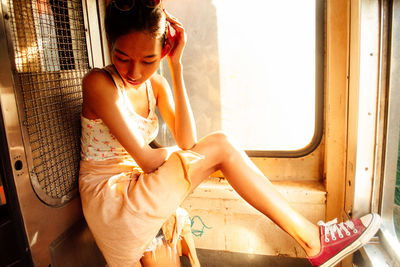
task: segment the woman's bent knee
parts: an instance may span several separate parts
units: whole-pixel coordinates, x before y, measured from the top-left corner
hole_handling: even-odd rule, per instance
[[[229,159],[233,155],[234,155],[237,150],[236,146],[233,143],[231,139],[228,135],[221,131],[215,132],[207,136],[199,142],[202,150],[209,156],[215,159],[215,162],[221,163],[221,161]]]
[[[211,145],[215,147],[225,148],[229,146],[229,147],[233,145],[232,144],[231,140],[226,133],[225,133],[221,131],[217,131],[219,132],[215,132],[207,136],[205,139]]]
[[[226,153],[228,156],[231,155],[234,150],[238,150],[237,146],[229,135],[228,135],[224,132],[220,131],[212,134],[210,136],[212,139],[213,146],[217,147],[220,151],[220,153]]]

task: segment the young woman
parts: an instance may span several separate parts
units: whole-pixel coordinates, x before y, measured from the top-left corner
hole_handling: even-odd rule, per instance
[[[358,219],[338,224],[334,222],[323,223],[318,227],[294,210],[244,153],[222,132],[213,133],[198,141],[196,135],[196,129],[183,78],[182,56],[186,40],[186,33],[181,23],[162,9],[161,5],[153,1],[139,0],[134,1],[112,0],[107,7],[105,23],[107,36],[111,48],[112,64],[102,69],[92,69],[83,80],[82,141],[82,158],[80,174],[80,191],[84,214],[90,229],[109,266],[180,266],[178,256],[181,252],[188,255],[193,265],[199,266],[187,222],[187,214],[178,207],[181,203],[204,179],[217,170],[221,170],[234,189],[249,203],[271,219],[296,240],[305,251],[313,265],[331,266],[366,243],[380,227],[380,217],[373,213]],[[156,106],[177,142],[177,147],[153,148],[148,144],[157,136],[158,123],[155,111]],[[164,56],[167,58],[173,81],[173,94],[166,80],[155,72]],[[172,27],[176,35],[171,38]]]

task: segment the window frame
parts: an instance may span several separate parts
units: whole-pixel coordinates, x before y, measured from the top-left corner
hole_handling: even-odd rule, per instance
[[[400,243],[395,233],[393,216],[394,200],[394,192],[396,180],[399,139],[400,133],[400,77],[398,74],[400,71],[400,22],[398,19],[400,16],[400,1],[393,1],[391,8],[391,32],[389,45],[390,53],[389,64],[390,68],[388,74],[388,109],[387,118],[386,141],[386,147],[384,156],[385,160],[383,168],[383,178],[380,207],[383,223],[379,235],[382,245],[385,250],[391,257],[393,261],[400,265]]]
[[[375,184],[374,193],[371,200],[373,210],[378,210],[382,218],[382,225],[378,233],[379,242],[371,243],[365,246],[360,250],[364,260],[373,266],[400,266],[400,240],[398,239],[395,231],[393,214],[394,202],[394,195],[397,171],[399,138],[400,134],[400,77],[398,74],[400,70],[400,21],[395,19],[400,17],[400,1],[383,1],[381,5],[388,4],[389,21],[389,25],[387,68],[387,76],[386,119],[384,123],[384,132],[382,133],[384,141],[383,153],[376,153],[376,159],[382,158],[382,163],[380,173],[382,180],[380,184]],[[376,208],[372,203],[377,202]]]

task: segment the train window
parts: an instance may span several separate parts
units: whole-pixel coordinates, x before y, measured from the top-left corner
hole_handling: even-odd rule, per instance
[[[400,189],[400,118],[400,108],[396,108],[400,103],[400,96],[399,92],[400,88],[400,84],[396,84],[396,92],[391,91],[389,98],[389,107],[388,128],[386,149],[385,158],[384,174],[383,189],[381,197],[382,201],[381,206],[381,214],[383,218],[383,222],[380,233],[381,243],[385,251],[393,262],[390,266],[399,266],[400,262]],[[372,252],[369,257],[374,254]]]
[[[398,76],[400,65],[396,63],[400,61],[400,21],[396,18],[400,18],[400,3],[394,0],[391,4],[391,11],[389,47],[390,51],[388,81],[388,96],[387,120],[385,124],[387,128],[385,143],[384,166],[383,170],[384,176],[381,197],[381,214],[383,218],[383,222],[380,233],[383,248],[390,257],[393,262],[388,265],[393,266],[400,266],[400,211],[400,189],[399,191],[400,183],[400,116],[400,80]]]
[[[196,1],[196,9],[186,0],[184,4],[180,1],[169,1],[165,3],[166,8],[183,22],[188,33],[188,43],[184,55],[185,80],[198,128],[198,133],[200,137],[216,130],[226,131],[248,151],[294,151],[303,149],[311,143],[322,123],[318,123],[318,113],[323,114],[318,102],[323,83],[324,1],[277,1],[253,0],[248,2],[239,0],[224,1],[220,0],[208,1]],[[158,142],[164,145],[171,145],[165,125],[162,125]],[[165,64],[164,71],[168,68]]]
[[[49,2],[54,19],[55,29],[59,59],[60,68],[63,70],[75,69],[75,63],[73,51],[71,31],[68,4],[66,1],[60,0],[50,0]],[[39,0],[39,2],[47,2],[47,0]]]
[[[40,199],[47,204],[53,206],[65,205],[77,195],[77,181],[79,166],[79,154],[80,118],[82,101],[81,82],[83,77],[89,69],[84,20],[81,0],[38,0],[16,1],[8,0],[6,7],[8,18],[5,22],[8,26],[9,40],[13,65],[13,78],[18,108],[24,135],[25,147],[30,156],[27,163],[33,188]]]
[[[74,51],[82,50],[84,45],[81,36],[76,36],[76,29],[80,27],[79,23],[76,19],[76,7],[80,5],[80,1],[52,0],[32,0],[23,4],[16,3],[16,1],[9,1],[10,9],[12,16],[12,30],[17,33],[17,37],[14,41],[15,57],[15,65],[18,72],[47,72],[65,70],[72,70],[83,67],[78,65],[81,61],[82,56]],[[24,18],[30,21],[30,27],[26,27],[26,20],[19,19],[18,14],[24,14]]]

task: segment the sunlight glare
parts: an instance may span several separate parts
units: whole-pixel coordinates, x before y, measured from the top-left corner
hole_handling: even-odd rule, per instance
[[[218,34],[222,111],[222,129],[232,134],[237,141],[247,150],[298,150],[309,144],[314,134],[315,125],[315,1],[272,1],[254,0],[247,2],[236,0],[213,0],[216,9],[218,24]]]

